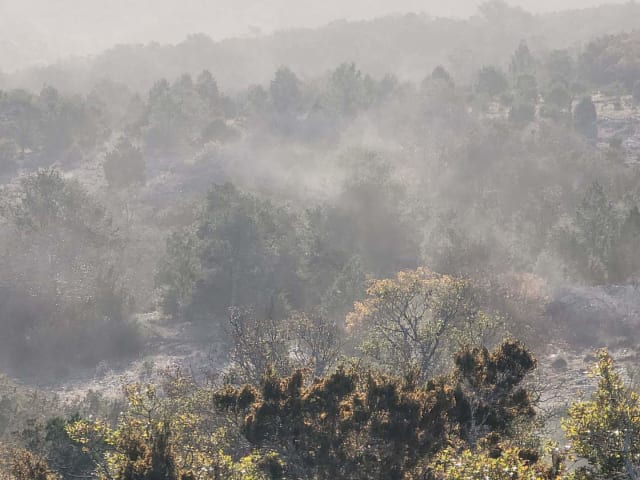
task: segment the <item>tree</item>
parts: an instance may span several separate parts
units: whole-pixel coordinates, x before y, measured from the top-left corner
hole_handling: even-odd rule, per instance
[[[452,124],[458,124],[465,115],[466,108],[465,103],[460,92],[456,90],[455,84],[449,73],[442,66],[438,66],[432,73],[432,74],[424,79],[421,85],[421,104],[424,106],[421,109],[424,115],[429,122],[433,122],[436,118],[438,122],[444,122]]]
[[[128,138],[122,137],[118,142],[115,148],[106,154],[103,164],[104,173],[110,187],[121,188],[145,182],[146,176],[145,167],[146,169],[145,161],[142,152],[136,147],[132,143]]]
[[[478,73],[475,87],[475,91],[479,94],[483,94],[493,98],[505,92],[508,88],[508,82],[506,77],[502,71],[494,67],[489,66],[487,67],[483,67]]]
[[[575,76],[575,63],[569,52],[566,50],[553,50],[547,57],[545,61],[545,67],[547,79],[549,85],[557,83],[570,85],[574,80]]]
[[[293,111],[299,106],[300,98],[300,93],[299,80],[292,71],[285,67],[281,67],[276,71],[274,79],[271,82],[269,90],[271,98],[277,112],[289,112]]]
[[[247,100],[248,108],[252,111],[258,113],[263,113],[267,110],[269,96],[265,89],[260,85],[254,85],[249,87],[247,93]]]
[[[536,108],[535,104],[527,102],[516,102],[511,108],[509,113],[509,117],[512,122],[516,125],[522,127],[527,125],[535,119]]]
[[[598,137],[597,114],[596,108],[590,96],[586,96],[574,107],[574,125],[576,130],[589,139],[594,139]]]
[[[335,372],[307,385],[301,371],[283,379],[272,372],[267,372],[258,391],[249,396],[246,387],[227,388],[218,392],[213,399],[219,409],[233,412],[242,419],[241,432],[255,449],[273,446],[286,463],[292,478],[303,478],[364,480],[373,478],[400,480],[425,456],[440,449],[447,440],[447,411],[452,407],[452,396],[443,381],[435,381],[428,386],[418,386],[410,381],[339,367]]]
[[[563,110],[571,108],[571,95],[565,86],[561,84],[554,84],[549,91],[544,100],[556,107]]]
[[[435,377],[424,383],[412,372],[401,378],[397,375],[384,375],[374,370],[340,366],[334,371],[310,382],[300,370],[287,377],[278,376],[271,370],[266,373],[258,390],[251,386],[226,387],[214,393],[214,404],[221,410],[241,419],[240,427],[243,437],[255,448],[274,448],[287,465],[287,473],[296,478],[338,478],[350,480],[424,478],[424,467],[447,446],[457,445],[463,448],[471,448],[468,441],[475,419],[486,418],[484,433],[494,428],[500,442],[519,441],[509,436],[520,419],[528,422],[535,413],[532,409],[533,398],[523,380],[535,366],[535,359],[518,341],[506,340],[492,352],[468,349],[458,354],[457,367],[453,374]],[[539,454],[535,451],[526,452],[524,446],[521,453],[529,458]]]
[[[120,278],[116,252],[123,244],[107,211],[75,181],[65,179],[56,169],[38,171],[21,179],[20,184],[5,201],[3,213],[15,228],[4,239],[7,255],[1,258],[5,276],[12,281],[0,283],[0,310],[5,334],[1,339],[3,352],[16,352],[7,359],[12,364],[18,364],[20,369],[66,368],[70,365],[92,365],[113,355],[127,354],[137,348],[139,336],[130,316],[133,300]]]
[[[526,74],[518,76],[516,80],[515,91],[517,99],[535,104],[538,102],[538,89],[537,82],[536,78],[532,75]]]
[[[451,88],[453,88],[455,85],[451,76],[447,71],[442,65],[438,65],[433,71],[431,75],[431,79],[437,82],[441,82]]]
[[[326,227],[334,242],[346,252],[347,261],[355,255],[360,256],[364,270],[378,276],[389,275],[403,268],[416,268],[419,255],[419,236],[416,219],[407,215],[408,192],[406,185],[399,181],[395,165],[375,151],[353,149],[344,159],[348,174],[336,199],[332,202]]]
[[[287,326],[291,332],[293,343],[292,348],[293,354],[299,364],[310,369],[317,378],[323,375],[329,368],[333,367],[340,353],[341,342],[341,330],[335,321],[330,320],[326,313],[318,309],[312,313],[296,312],[288,319]]]
[[[511,480],[515,478],[519,480],[561,480],[569,477],[562,474],[565,473],[564,458],[559,454],[554,454],[552,465],[547,465],[542,462],[537,455],[531,458],[531,452],[525,449],[508,446],[497,451],[483,451],[465,450],[459,453],[453,449],[447,449],[440,453],[430,465],[424,478],[428,480]]]
[[[120,480],[274,480],[282,478],[283,466],[277,455],[267,451],[257,454],[247,454],[235,459],[226,452],[230,450],[230,441],[223,428],[219,428],[208,419],[207,401],[203,401],[202,395],[210,392],[192,388],[192,379],[182,376],[168,383],[164,396],[153,386],[130,385],[125,389],[129,408],[120,416],[116,425],[112,426],[102,420],[81,420],[67,427],[68,434],[93,458],[97,478]]]
[[[227,317],[229,307],[248,307],[260,318],[267,317],[277,319],[286,317],[291,302],[295,308],[298,296],[292,294],[302,286],[297,274],[298,252],[298,240],[294,226],[295,218],[285,209],[241,191],[231,184],[213,186],[208,194],[195,223],[184,231],[170,237],[167,244],[167,254],[162,262],[156,279],[158,287],[165,291],[165,306],[182,307],[182,314],[192,320],[218,322]]]
[[[341,115],[352,116],[362,109],[370,105],[373,100],[373,96],[375,87],[373,80],[367,75],[363,75],[361,71],[356,67],[355,63],[343,63],[332,72],[327,85],[323,100],[324,105],[331,111]]]
[[[86,103],[81,97],[64,97],[53,87],[45,86],[40,93],[35,102],[38,109],[38,125],[40,145],[49,160],[58,158],[76,144],[88,147],[94,146],[99,136],[99,108],[97,116],[91,112]]]
[[[479,440],[490,436],[495,439],[503,439],[514,438],[518,429],[526,422],[531,422],[535,416],[536,399],[524,381],[529,374],[536,368],[537,361],[522,343],[508,338],[491,352],[485,347],[464,348],[455,355],[456,375],[457,385],[455,393],[456,403],[455,411],[460,427],[459,435],[468,444],[475,448]]]
[[[30,175],[23,177],[20,181],[20,187],[14,198],[7,200],[4,206],[5,214],[22,233],[29,234],[50,235],[54,232],[68,236],[67,241],[82,242],[95,246],[107,245],[118,239],[110,217],[105,208],[93,199],[77,182],[66,180],[56,168],[50,169],[41,169]]]
[[[567,436],[571,441],[576,454],[589,462],[589,466],[580,468],[579,477],[590,480],[621,479],[640,479],[640,402],[640,395],[625,386],[620,374],[616,371],[614,361],[604,349],[598,353],[598,361],[594,373],[599,380],[597,389],[590,400],[576,402],[569,408],[568,417],[562,424]]]
[[[576,211],[574,222],[560,231],[558,246],[561,254],[565,259],[572,271],[587,281],[597,284],[608,281],[614,265],[614,250],[619,234],[620,225],[615,210],[604,189],[598,182],[594,182],[589,188]]]
[[[513,78],[518,78],[522,76],[532,76],[535,72],[536,62],[525,41],[521,41],[517,49],[512,56],[509,70]]]
[[[355,304],[353,312],[347,316],[347,326],[352,331],[361,331],[365,339],[361,347],[363,351],[390,371],[409,373],[415,370],[422,381],[426,381],[435,368],[442,365],[442,361],[465,340],[483,341],[481,336],[491,323],[490,318],[479,309],[470,284],[464,280],[434,273],[423,267],[416,270],[399,272],[395,278],[373,281],[367,291],[368,298]]]
[[[56,89],[46,85],[42,90],[38,99],[43,119],[42,133],[43,135],[43,146],[46,153],[55,155],[59,153],[70,144],[70,138],[69,125],[66,120],[66,105]]]
[[[640,248],[640,210],[634,205],[629,211],[622,222],[619,232],[612,248],[612,265],[610,269],[611,280],[617,283],[627,282],[627,281],[640,273],[640,260],[636,254]]]
[[[340,331],[335,321],[330,321],[320,308],[312,313],[294,312],[287,320],[272,317],[258,318],[248,309],[231,307],[229,317],[229,332],[232,345],[230,356],[231,366],[228,379],[258,385],[264,373],[270,369],[280,375],[289,375],[294,368],[308,368],[318,377],[335,364],[340,352]]]
[[[488,0],[479,5],[478,10],[491,25],[498,26],[510,25],[516,31],[523,30],[526,25],[530,24],[532,15],[520,7],[513,7],[503,0]]]
[[[186,309],[191,301],[193,291],[200,276],[199,241],[189,232],[175,232],[167,237],[165,254],[161,261],[155,280],[156,285],[161,288],[162,302],[162,307],[165,313],[176,316]]]
[[[41,144],[39,121],[40,112],[32,95],[22,90],[15,90],[10,92],[0,94],[0,112],[2,112],[0,123],[4,132],[3,137],[7,136],[12,139],[11,145],[14,146],[12,154],[8,160],[14,161],[15,151],[15,147],[17,147],[20,159],[24,159],[25,155],[28,150],[36,150]]]
[[[10,473],[15,480],[55,480],[58,478],[50,469],[45,460],[26,450],[14,450],[11,454],[13,458],[10,465]]]
[[[144,137],[147,147],[152,150],[167,151],[175,147],[178,141],[179,134],[176,102],[172,95],[170,86],[167,80],[163,79],[156,82],[149,91],[146,109],[144,116],[145,125]]]
[[[197,79],[196,89],[200,96],[205,100],[209,102],[215,107],[219,100],[220,94],[216,80],[213,76],[208,70],[203,70]]]
[[[132,384],[124,387],[126,406],[112,422],[101,418],[75,419],[64,424],[64,431],[82,453],[82,463],[90,459],[96,478],[118,480],[278,480],[286,478],[343,479],[348,480],[429,478],[429,464],[433,473],[446,466],[457,472],[446,460],[456,446],[466,451],[475,450],[467,441],[474,412],[477,418],[485,412],[495,430],[481,444],[492,456],[478,455],[482,468],[492,465],[530,466],[541,473],[545,472],[538,449],[525,449],[517,437],[508,435],[520,417],[529,421],[530,394],[522,380],[535,365],[535,359],[517,342],[508,339],[492,352],[467,349],[458,355],[457,368],[452,374],[435,377],[424,383],[412,374],[402,377],[364,368],[354,363],[312,379],[300,369],[289,375],[278,375],[272,367],[266,370],[258,386],[202,383],[178,370],[168,372],[159,385]],[[77,465],[69,464],[65,473],[74,472]],[[487,459],[501,457],[501,462],[492,462]],[[471,460],[467,458],[457,468]]]
[[[233,344],[230,356],[231,364],[230,376],[241,383],[259,384],[265,372],[270,369],[280,375],[288,375],[292,366],[290,355],[290,334],[285,323],[273,317],[257,318],[252,312],[245,309],[231,307],[229,317],[230,337]]]
[[[640,65],[637,54],[640,44],[640,35],[636,30],[615,35],[606,35],[595,39],[586,46],[580,58],[580,67],[582,77],[594,84],[600,86],[616,84],[623,85],[628,92],[640,76]]]

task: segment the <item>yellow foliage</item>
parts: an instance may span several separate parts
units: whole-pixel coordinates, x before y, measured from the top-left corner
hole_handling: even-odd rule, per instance
[[[598,388],[590,401],[575,402],[569,409],[568,418],[562,423],[566,434],[572,442],[577,455],[589,461],[590,466],[584,470],[585,478],[637,478],[640,473],[640,396],[625,385],[620,375],[615,369],[615,364],[605,349],[598,352],[598,362],[593,372],[599,379]]]
[[[442,451],[430,465],[427,478],[435,480],[558,480],[569,478],[563,470],[561,461],[549,466],[538,460],[527,460],[525,455],[519,449],[510,447],[500,451],[496,455],[485,452],[478,453],[468,450],[458,453],[450,449]]]
[[[419,269],[398,272],[395,278],[375,280],[368,286],[366,299],[355,303],[353,310],[347,317],[347,330],[364,336],[365,340],[361,346],[362,350],[392,371],[418,371],[424,380],[444,358],[449,358],[452,352],[464,344],[481,343],[485,334],[497,325],[496,320],[479,309],[470,281],[463,279],[435,273],[425,267]]]
[[[230,449],[231,441],[224,426],[212,424],[207,407],[211,402],[211,391],[201,388],[189,389],[183,377],[178,377],[166,390],[176,395],[160,396],[154,385],[130,385],[125,387],[129,408],[122,414],[116,427],[111,427],[101,420],[81,420],[67,427],[68,434],[75,441],[83,445],[85,452],[91,454],[96,463],[96,475],[101,479],[120,480],[162,478],[169,480],[261,480],[267,478],[261,469],[260,461],[269,460],[270,468],[277,468],[278,459],[255,453],[242,456],[236,461],[225,450],[238,450],[237,445]]]

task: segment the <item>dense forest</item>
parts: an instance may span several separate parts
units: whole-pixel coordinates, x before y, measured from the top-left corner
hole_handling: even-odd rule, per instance
[[[101,54],[0,74],[0,473],[0,478],[27,480],[94,478],[113,480],[280,479],[558,479],[640,479],[640,215],[640,5],[634,3],[539,15],[492,0],[466,21],[410,14],[217,42],[199,33],[176,45],[121,45]]]

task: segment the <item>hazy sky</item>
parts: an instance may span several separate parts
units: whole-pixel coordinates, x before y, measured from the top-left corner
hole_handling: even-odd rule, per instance
[[[483,0],[215,0],[0,0],[0,54],[4,48],[5,63],[25,61],[20,55],[33,56],[48,60],[53,56],[96,52],[118,43],[147,42],[154,40],[162,42],[179,42],[189,33],[200,32],[206,33],[217,39],[293,27],[315,27],[337,19],[366,19],[391,13],[406,12],[424,12],[436,16],[471,16]],[[597,5],[604,0],[510,0],[510,4],[519,5],[536,12]],[[0,69],[8,69],[9,65],[0,65]],[[5,54],[14,49],[13,57]]]

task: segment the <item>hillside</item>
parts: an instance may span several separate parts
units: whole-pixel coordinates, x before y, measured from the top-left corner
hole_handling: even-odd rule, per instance
[[[214,41],[204,34],[193,35],[178,44],[120,45],[96,56],[65,60],[51,66],[26,70],[4,78],[5,86],[21,86],[37,90],[45,83],[68,92],[86,92],[97,82],[104,78],[125,84],[137,91],[147,91],[158,78],[174,79],[185,73],[196,74],[203,70],[211,70],[224,90],[237,91],[253,83],[265,83],[281,65],[286,65],[304,78],[318,77],[341,62],[354,61],[365,71],[375,76],[393,73],[403,80],[419,81],[438,64],[442,64],[461,81],[470,81],[474,72],[484,65],[505,64],[520,41],[526,40],[534,52],[543,52],[553,49],[576,48],[596,36],[631,30],[640,25],[640,6],[634,3],[536,15],[497,3],[489,3],[469,20],[437,18],[413,14],[390,16],[368,21],[337,21],[318,29],[292,29],[265,36]]]
[[[117,45],[102,53],[4,75],[0,92],[0,480],[606,480],[640,479],[640,116],[640,7],[635,3],[552,13],[533,13],[492,0],[467,20],[410,14],[358,21],[346,19],[318,28],[299,28],[220,41],[195,33],[179,44]],[[127,22],[139,34],[163,14],[168,0],[144,16],[150,0],[140,0]],[[28,30],[60,14],[52,4],[14,28]],[[111,13],[83,2],[77,17],[96,16],[108,24]],[[189,21],[199,6],[191,3],[175,15]],[[242,21],[240,6],[228,14]],[[350,6],[367,18],[356,0]]]

